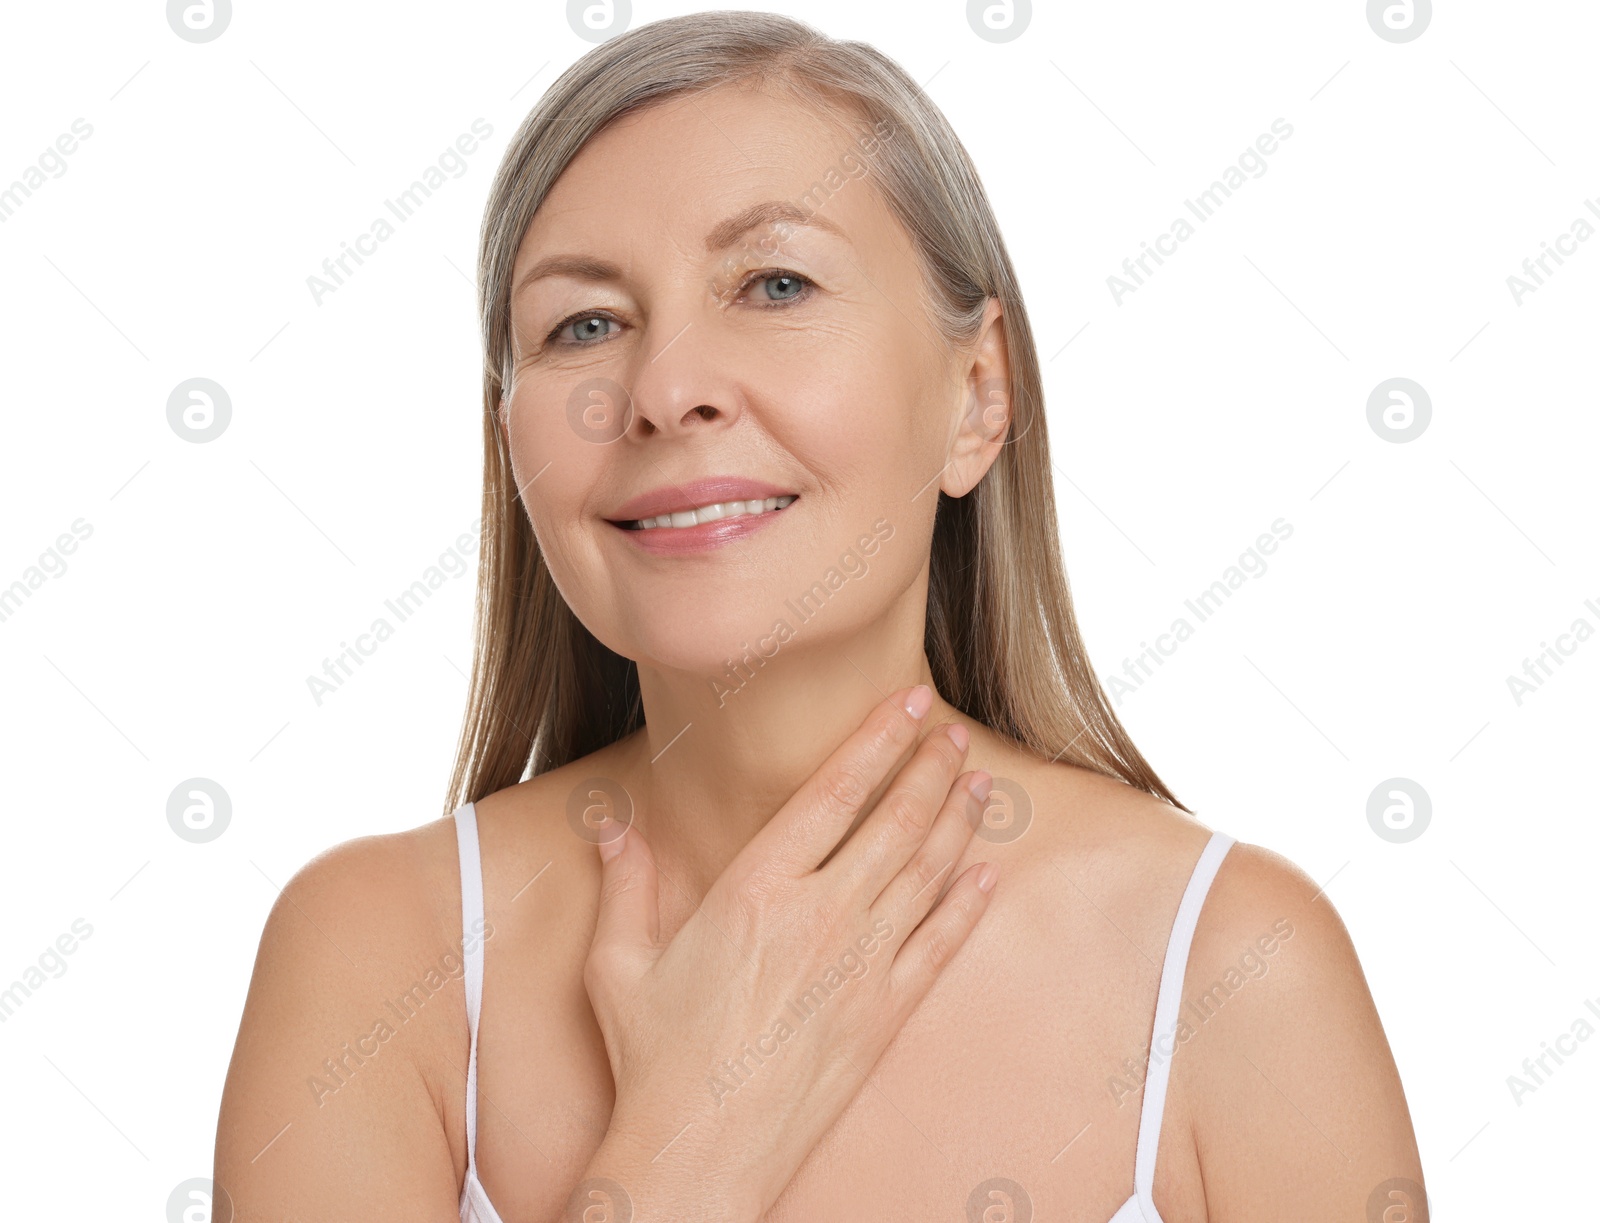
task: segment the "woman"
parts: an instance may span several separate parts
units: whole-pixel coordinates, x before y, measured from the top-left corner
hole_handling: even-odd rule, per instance
[[[1204,828],[1178,803],[1121,729],[1083,655],[1059,561],[1038,361],[1015,277],[972,164],[943,118],[904,72],[877,52],[769,14],[718,13],[657,22],[602,44],[563,74],[510,142],[487,207],[478,275],[485,344],[486,467],[478,656],[448,819],[338,847],[301,871],[269,918],[222,1104],[216,1172],[241,1219],[576,1219],[1199,1220],[1425,1218],[1418,1154],[1398,1076],[1345,928],[1312,881],[1281,857]]]

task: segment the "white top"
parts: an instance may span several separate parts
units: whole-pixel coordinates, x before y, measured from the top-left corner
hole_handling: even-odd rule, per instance
[[[1153,1201],[1155,1166],[1187,961],[1200,913],[1213,880],[1235,838],[1214,831],[1198,859],[1181,900],[1169,938],[1159,984],[1152,1035],[1150,1072],[1145,1082],[1136,1152],[1133,1192],[1107,1223],[1164,1223]],[[477,1041],[483,978],[483,940],[474,940],[470,949],[464,949],[464,981],[470,1038],[466,1093],[468,1165],[459,1205],[460,1223],[503,1223],[476,1174],[475,1150],[477,1131]],[[483,884],[475,808],[469,801],[454,812],[460,861],[463,931],[473,929],[483,918]]]

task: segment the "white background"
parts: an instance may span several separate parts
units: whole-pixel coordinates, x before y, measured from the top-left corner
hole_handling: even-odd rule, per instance
[[[1590,1218],[1600,1040],[1591,1040],[1518,1105],[1506,1081],[1598,1000],[1593,765],[1600,639],[1587,641],[1519,705],[1506,680],[1581,617],[1597,630],[1594,342],[1600,241],[1588,241],[1519,305],[1506,281],[1599,198],[1595,5],[1450,3],[1412,43],[1381,40],[1358,3],[1048,4],[1012,42],[979,39],[958,2],[891,5],[808,3],[805,16],[829,34],[874,43],[926,84],[977,161],[1022,281],[1044,363],[1067,569],[1095,667],[1115,673],[1280,517],[1294,528],[1268,565],[1118,706],[1138,745],[1206,823],[1285,854],[1322,883],[1351,930],[1401,1070],[1439,1220],[1542,1216],[1557,1201]],[[259,932],[278,888],[320,850],[439,817],[464,703],[473,576],[453,579],[320,706],[305,681],[471,527],[478,511],[480,377],[471,278],[484,195],[507,138],[550,80],[586,50],[559,3],[331,4],[239,4],[224,35],[197,46],[172,33],[160,2],[10,6],[4,19],[0,185],[18,178],[81,117],[94,131],[0,226],[5,393],[0,587],[20,579],[78,518],[93,532],[0,626],[7,820],[0,908],[0,988],[82,917],[94,932],[0,1027],[8,1218],[162,1219],[174,1185],[209,1173],[217,1105]],[[479,117],[495,134],[345,284],[316,304],[306,282]],[[1106,283],[1280,117],[1294,134],[1139,290],[1117,302]],[[216,780],[232,798],[232,823],[213,843],[189,844],[167,826],[167,795],[194,776]],[[1433,418],[1414,442],[1385,441],[1367,422],[1368,393],[1392,376],[1426,387]],[[197,445],[168,426],[167,395],[194,376],[220,382],[233,403],[226,432]],[[1426,789],[1433,821],[1417,840],[1390,844],[1367,824],[1368,794],[1394,776]],[[633,25],[702,6],[640,4]]]

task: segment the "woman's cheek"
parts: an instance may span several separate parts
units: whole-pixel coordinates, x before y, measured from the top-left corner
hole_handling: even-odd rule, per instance
[[[569,550],[563,536],[577,527],[574,507],[588,504],[590,491],[596,486],[602,456],[595,453],[598,448],[579,439],[560,421],[527,400],[514,402],[508,415],[508,444],[513,478],[542,550],[554,561],[555,555]]]
[[[604,448],[572,425],[568,418],[567,404],[549,392],[536,396],[530,393],[514,400],[508,417],[510,454],[519,489],[526,490],[534,479],[545,480],[558,469],[569,474],[585,487],[592,487],[604,458]]]

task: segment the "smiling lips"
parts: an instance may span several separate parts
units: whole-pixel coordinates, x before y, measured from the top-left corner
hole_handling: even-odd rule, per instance
[[[648,552],[669,553],[706,550],[745,536],[769,524],[798,499],[797,494],[763,482],[737,477],[713,477],[682,484],[664,486],[624,503],[606,519]]]
[[[728,501],[633,521],[626,526],[631,530],[682,529],[740,515],[757,515],[785,508],[797,498],[793,494],[780,497],[760,499]]]

